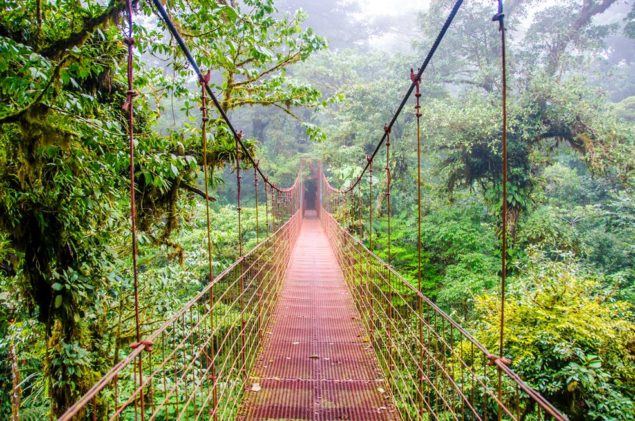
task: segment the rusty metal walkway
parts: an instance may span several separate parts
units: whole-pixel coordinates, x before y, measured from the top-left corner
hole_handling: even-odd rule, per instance
[[[396,418],[387,384],[377,363],[376,358],[335,256],[318,218],[307,211],[291,259],[269,331],[250,380],[246,400],[240,412],[239,420],[392,420]]]

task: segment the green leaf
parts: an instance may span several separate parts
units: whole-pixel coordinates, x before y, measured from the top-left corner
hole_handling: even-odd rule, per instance
[[[226,18],[232,22],[236,20],[238,16],[238,12],[232,7],[228,5],[224,6],[220,9],[224,12]]]
[[[62,306],[63,299],[62,295],[57,295],[55,298],[54,302],[54,306],[56,309]]]

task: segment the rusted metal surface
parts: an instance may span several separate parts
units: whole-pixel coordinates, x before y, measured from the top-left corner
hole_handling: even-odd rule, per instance
[[[370,342],[333,251],[314,211],[307,210],[273,317],[271,327],[266,333],[265,343],[252,374],[245,404],[239,414],[240,420],[397,420],[387,383],[379,367]]]

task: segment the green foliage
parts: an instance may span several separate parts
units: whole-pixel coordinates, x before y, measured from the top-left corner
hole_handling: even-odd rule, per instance
[[[576,236],[575,230],[570,224],[562,210],[551,206],[543,206],[538,208],[523,220],[519,229],[518,242],[518,246],[523,249],[531,246],[536,247],[551,253],[554,258],[560,253],[567,252],[579,254],[580,250],[579,240]]]
[[[12,343],[21,359],[22,419],[42,419],[62,411],[129,350],[134,334],[130,278],[127,123],[121,107],[126,95],[125,46],[120,38],[124,1],[0,1],[0,256],[0,419],[10,414],[11,369],[7,363]],[[530,11],[541,2],[526,0],[506,4],[509,45],[509,195],[511,236],[507,350],[516,371],[575,419],[627,419],[634,409],[633,308],[635,297],[635,225],[632,96],[615,105],[584,76],[606,51],[604,41],[617,27],[603,24],[602,13],[616,1],[569,0]],[[212,87],[236,123],[254,136],[245,141],[277,183],[292,182],[300,158],[321,156],[336,185],[346,187],[366,163],[363,156],[372,152],[408,80],[408,72],[428,49],[450,5],[435,1],[419,18],[414,57],[356,50],[325,51],[327,42],[305,26],[305,13],[279,14],[272,0],[223,1],[173,0],[166,5],[203,70],[212,70]],[[501,156],[499,33],[491,19],[494,4],[481,0],[466,2],[424,77],[422,130],[423,162],[422,290],[467,327],[491,349],[496,349],[500,260]],[[148,2],[137,2],[143,25],[135,26],[135,102],[136,162],[143,332],[148,333],[207,283],[206,228],[201,183],[200,92],[183,57]],[[418,277],[416,198],[416,147],[411,102],[392,130],[391,263],[415,285]],[[241,155],[223,123],[214,115],[209,127],[210,186],[216,201],[212,209],[214,272],[218,273],[237,258],[237,230],[233,165]],[[373,249],[381,258],[389,257],[383,149],[375,162],[372,198],[365,179],[360,190],[364,205],[349,202],[338,214],[368,241],[367,202],[374,212]],[[243,241],[248,249],[265,236],[262,204],[258,229],[252,202],[243,207]],[[624,20],[623,33],[632,37],[633,11]],[[603,74],[603,86],[616,85],[615,79]],[[242,192],[250,198],[254,190],[245,181]]]
[[[631,348],[635,340],[635,325],[632,321],[632,308],[628,303],[615,299],[613,292],[605,286],[606,281],[584,272],[573,261],[554,262],[533,255],[528,266],[512,281],[506,306],[505,355],[512,358],[512,368],[525,380],[574,418],[595,419],[629,419],[635,408],[635,391],[632,380],[635,373],[635,363]],[[499,330],[499,302],[495,295],[482,295],[476,300],[474,324],[479,339],[491,349],[496,349]]]
[[[467,199],[455,207],[448,207],[435,204],[433,210],[425,215],[422,222],[422,291],[428,296],[436,299],[441,306],[461,318],[466,317],[470,314],[475,296],[496,286],[500,262],[496,250],[497,240],[493,233],[493,226],[482,220],[482,203]],[[392,221],[391,238],[391,247],[392,263],[404,277],[417,284],[418,262],[416,243],[416,208],[396,217]],[[382,258],[387,259],[387,221],[385,217],[376,220],[374,237],[375,251]]]
[[[620,117],[624,120],[631,122],[635,122],[635,96],[631,96],[622,100],[622,101],[615,105],[616,111],[619,117]]]
[[[94,5],[80,10],[60,2],[47,9],[47,21],[38,25],[19,17],[34,3],[28,2],[11,9],[12,13],[3,15],[2,22],[11,36],[2,38],[2,49],[0,127],[0,226],[10,245],[2,276],[17,281],[16,299],[25,300],[9,317],[23,317],[31,313],[46,325],[45,336],[51,345],[40,368],[51,382],[48,391],[53,412],[58,413],[81,395],[95,377],[91,359],[74,362],[70,354],[87,356],[99,350],[102,331],[92,328],[94,338],[88,338],[89,325],[98,319],[94,312],[107,295],[105,274],[113,257],[106,244],[119,232],[120,214],[118,203],[123,182],[118,171],[125,163],[119,150],[121,137],[118,81],[113,75],[122,56],[116,28],[108,26],[120,4],[113,3],[105,8]],[[79,25],[69,25],[76,18]],[[66,13],[69,7],[76,13]]]
[[[604,42],[617,26],[604,24],[604,12],[616,1],[566,1],[553,6],[526,0],[506,4],[508,47],[508,141],[509,173],[508,196],[510,236],[507,273],[510,277],[511,309],[509,335],[521,335],[508,349],[514,368],[573,419],[627,419],[633,411],[632,307],[634,286],[633,271],[633,148],[635,139],[628,99],[613,105],[604,91],[587,76],[607,50]],[[496,315],[500,271],[501,163],[500,34],[491,20],[493,5],[482,0],[465,3],[423,78],[422,154],[423,158],[422,291],[493,349],[497,349]],[[353,51],[317,55],[308,74],[331,92],[341,92],[347,99],[339,106],[320,115],[330,126],[328,140],[318,147],[334,186],[341,187],[366,163],[362,157],[372,151],[401,94],[395,87],[405,87],[404,70],[414,66],[427,51],[452,4],[435,1],[420,17],[415,57],[376,58],[371,54],[361,58]],[[391,245],[392,265],[412,283],[417,284],[416,140],[413,101],[407,105],[391,132]],[[336,215],[349,223],[349,230],[368,241],[368,202],[373,210],[373,251],[386,260],[388,256],[385,155],[383,147],[374,162],[373,197],[368,196],[369,177],[361,183],[362,219],[357,205],[348,203]],[[619,83],[612,73],[600,76],[606,90]],[[557,325],[561,310],[565,312],[565,325]],[[559,303],[551,308],[542,299]]]
[[[38,390],[24,388],[23,405],[58,415],[80,397],[127,348],[133,336],[129,249],[127,115],[122,109],[127,89],[125,69],[126,47],[120,34],[126,2],[121,0],[76,2],[72,1],[0,1],[0,251],[0,280],[3,308],[0,326],[3,332],[11,318],[20,323],[36,318],[42,325],[27,325],[36,332],[30,339],[48,352],[39,354],[40,362],[23,367],[27,378],[37,373],[42,379]],[[137,212],[140,231],[142,297],[149,302],[145,330],[174,310],[206,282],[203,236],[187,222],[193,217],[201,218],[200,210],[192,206],[191,194],[202,195],[200,186],[202,156],[199,117],[200,89],[191,83],[191,73],[147,2],[135,2],[144,24],[135,26],[135,107]],[[221,69],[221,77],[213,76],[214,88],[221,88],[220,99],[227,110],[252,105],[279,107],[294,116],[294,109],[320,107],[329,103],[310,85],[289,79],[286,69],[326,46],[325,41],[309,29],[301,28],[305,15],[279,16],[271,0],[251,0],[241,5],[218,2],[169,2],[170,12],[204,69]],[[220,172],[238,158],[234,141],[218,119],[209,123],[209,151],[212,190],[223,182]],[[234,225],[215,236],[217,271],[235,259]],[[250,211],[246,211],[245,238],[253,245],[254,230]],[[221,225],[235,218],[235,212],[218,209]],[[192,245],[179,229],[183,223],[199,241]],[[0,374],[3,388],[12,375],[3,365]],[[247,147],[255,153],[257,140],[247,139]],[[316,139],[321,135],[316,127],[308,129]],[[183,250],[187,247],[197,248],[193,257]],[[172,124],[164,117],[168,108],[172,113]],[[0,410],[3,417],[7,410],[4,398]],[[165,60],[159,67],[151,56]],[[191,270],[179,265],[191,262]]]

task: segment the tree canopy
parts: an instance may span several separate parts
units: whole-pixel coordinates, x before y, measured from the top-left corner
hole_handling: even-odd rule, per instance
[[[0,0],[0,371],[0,418],[42,419],[59,415],[128,352],[134,333],[131,291],[129,173],[126,112],[122,108],[127,96],[124,0]],[[635,302],[635,153],[635,6],[613,0],[569,0],[558,2],[515,0],[505,2],[509,44],[509,224],[510,230],[507,353],[512,368],[572,419],[631,419],[635,409],[635,324],[632,313]],[[236,125],[246,131],[245,143],[275,182],[291,182],[301,158],[320,159],[333,183],[347,188],[366,163],[365,156],[373,151],[422,57],[426,54],[450,8],[449,2],[433,2],[418,14],[408,47],[389,51],[373,48],[371,42],[394,17],[350,19],[365,10],[358,2],[275,0],[168,0],[166,7],[204,73],[210,71],[212,88]],[[498,336],[501,204],[500,46],[492,1],[476,0],[464,4],[422,80],[423,198],[423,292],[488,346],[494,349]],[[200,118],[200,86],[187,61],[150,2],[135,1],[134,87],[135,91],[136,175],[142,334],[147,335],[207,283]],[[377,166],[389,165],[392,170],[392,265],[409,279],[417,279],[416,180],[417,164],[414,107],[412,99],[391,132],[392,159],[378,158]],[[231,264],[237,257],[235,186],[227,182],[237,158],[244,158],[218,115],[211,113],[208,151],[215,272]],[[374,252],[385,258],[388,241],[384,173],[374,172],[373,212]],[[266,234],[256,222],[251,171],[246,171],[243,240],[250,247]],[[341,215],[355,232],[360,231],[359,209],[348,208]],[[315,29],[308,28],[302,6],[314,16]],[[362,183],[361,194],[368,199],[368,186]]]

